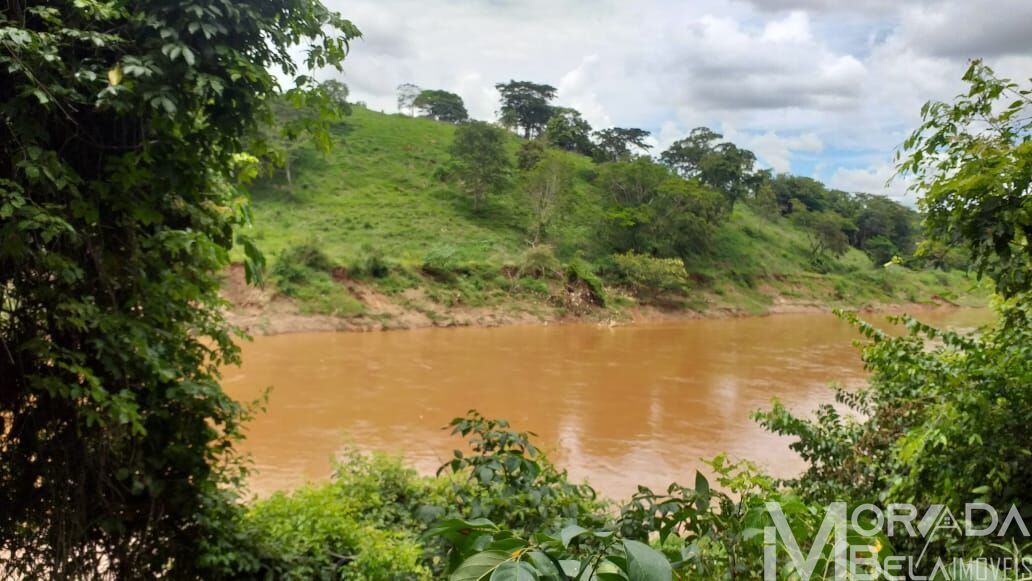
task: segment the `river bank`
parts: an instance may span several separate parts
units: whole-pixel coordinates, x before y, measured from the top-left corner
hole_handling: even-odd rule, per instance
[[[301,304],[270,289],[246,286],[242,265],[233,265],[226,273],[222,294],[229,304],[226,314],[230,322],[251,334],[261,336],[315,332],[363,332],[434,328],[523,326],[583,323],[613,326],[654,322],[828,313],[836,309],[856,310],[862,312],[909,312],[986,306],[987,296],[974,290],[948,299],[934,293],[907,301],[866,300],[861,302],[836,299],[834,289],[812,287],[801,293],[798,283],[790,294],[772,285],[760,285],[749,292],[723,293],[703,289],[679,300],[658,304],[644,304],[616,289],[606,289],[610,296],[605,305],[596,304],[582,289],[568,288],[554,289],[546,296],[532,298],[516,294],[498,303],[485,305],[443,304],[420,287],[389,295],[370,283],[340,277],[337,282],[362,306],[358,314],[339,316],[306,312]]]

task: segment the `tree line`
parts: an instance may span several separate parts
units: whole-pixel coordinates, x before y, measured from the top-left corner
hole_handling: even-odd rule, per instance
[[[460,96],[439,90],[423,90],[408,83],[398,88],[399,109],[459,125],[452,149],[452,174],[471,198],[474,211],[480,211],[491,196],[518,191],[532,216],[531,242],[547,241],[550,229],[564,217],[561,209],[574,194],[574,163],[561,152],[583,155],[598,164],[591,181],[603,195],[607,215],[597,234],[615,253],[634,252],[652,256],[685,258],[705,252],[717,227],[729,219],[737,203],[747,202],[769,217],[785,217],[808,234],[812,262],[817,269],[827,268],[828,260],[854,247],[868,254],[875,263],[884,264],[898,258],[911,258],[918,242],[919,214],[884,196],[831,189],[815,179],[758,168],[756,154],[729,141],[708,127],[697,127],[655,156],[647,129],[615,127],[595,130],[577,109],[556,105],[557,88],[546,84],[514,80],[496,85],[500,99],[497,125],[469,119]],[[943,248],[929,249],[921,263],[938,267],[960,266]],[[510,154],[505,128],[525,139],[515,158]]]

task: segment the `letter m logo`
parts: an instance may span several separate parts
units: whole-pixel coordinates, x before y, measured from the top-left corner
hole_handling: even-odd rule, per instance
[[[834,564],[834,581],[845,581],[847,570],[847,517],[846,504],[839,502],[828,505],[825,516],[805,558],[792,528],[780,504],[776,502],[768,502],[766,506],[775,526],[764,528],[764,581],[777,581],[777,551],[780,544],[789,556],[786,566],[802,581],[810,581],[817,565],[824,553],[833,533],[835,538],[832,553]],[[827,563],[820,573],[820,578],[826,578],[828,568]]]

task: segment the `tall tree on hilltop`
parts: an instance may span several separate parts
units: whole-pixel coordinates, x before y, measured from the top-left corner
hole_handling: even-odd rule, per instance
[[[644,152],[653,147],[645,141],[650,136],[650,132],[637,128],[626,128],[614,127],[594,132],[594,139],[595,143],[594,154],[596,161],[602,162],[622,160],[630,158],[633,153],[632,148],[636,148]]]
[[[751,191],[753,184],[753,173],[756,160],[755,156],[751,151],[740,148],[729,142],[716,145],[711,154],[702,159],[699,178],[702,183],[723,193],[731,209],[740,200],[744,199]]]
[[[239,509],[225,484],[240,483],[240,472],[230,468],[245,411],[219,387],[219,366],[239,361],[235,330],[225,321],[219,283],[235,239],[243,244],[248,280],[260,275],[261,253],[241,235],[248,220],[247,194],[238,185],[255,171],[253,157],[244,153],[246,141],[278,92],[277,74],[290,79],[288,96],[315,88],[309,71],[328,66],[339,68],[357,28],[315,0],[223,0],[216,3],[56,1],[10,2],[0,13],[0,307],[0,548],[2,576],[31,579],[196,579],[222,576],[208,568],[235,554],[240,538],[223,527]],[[307,46],[304,76],[290,57],[299,43]],[[253,562],[239,577],[260,576]]]
[[[456,124],[468,120],[468,114],[461,96],[444,90],[424,90],[413,100],[413,106],[421,111],[424,116],[436,120]]]
[[[550,103],[556,96],[557,89],[549,85],[513,80],[507,83],[496,84],[496,88],[501,95],[500,121],[505,126],[522,132],[523,137],[527,139],[537,135],[542,131],[553,114],[554,110]]]
[[[403,83],[397,87],[397,104],[399,112],[403,112],[407,109],[411,117],[415,115],[415,100],[423,90],[416,85],[411,83]]]
[[[729,142],[720,142],[724,136],[705,127],[692,129],[688,137],[677,141],[661,154],[660,160],[683,176],[698,179],[704,184],[721,192],[725,197],[730,207],[749,193],[756,184],[754,176],[755,156],[752,152],[738,147]]]
[[[345,114],[351,114],[351,106],[348,100],[350,95],[350,89],[346,83],[335,79],[331,79],[325,81],[320,84],[320,88],[325,94],[327,98]]]
[[[594,150],[594,146],[591,140],[592,128],[579,112],[572,108],[556,107],[546,126],[544,134],[547,141],[555,147],[587,156],[591,156]]]
[[[665,151],[660,156],[660,161],[684,177],[695,178],[700,177],[702,161],[713,149],[716,143],[724,137],[706,127],[697,127],[691,131],[688,137],[676,141]]]

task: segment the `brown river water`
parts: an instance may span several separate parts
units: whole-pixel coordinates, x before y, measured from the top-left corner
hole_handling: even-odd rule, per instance
[[[853,328],[828,313],[755,318],[698,320],[607,328],[593,325],[526,326],[497,328],[427,329],[395,332],[294,334],[259,338],[243,345],[243,367],[224,369],[224,386],[233,397],[250,402],[271,386],[268,409],[250,423],[243,447],[253,458],[252,490],[260,494],[328,477],[333,456],[350,447],[401,454],[421,472],[431,473],[464,443],[441,428],[472,407],[491,417],[507,418],[515,429],[537,432],[541,446],[578,480],[585,479],[606,495],[626,498],[638,483],[661,488],[673,481],[690,483],[703,460],[725,451],[732,457],[752,460],[778,477],[799,472],[803,462],[788,448],[789,440],[767,433],[750,419],[751,412],[767,407],[774,396],[803,414],[832,399],[828,384],[862,385],[865,375],[853,341],[860,338]],[[990,312],[979,308],[918,311],[918,319],[945,327],[974,328],[991,320]],[[884,322],[885,314],[870,314],[867,320]]]

